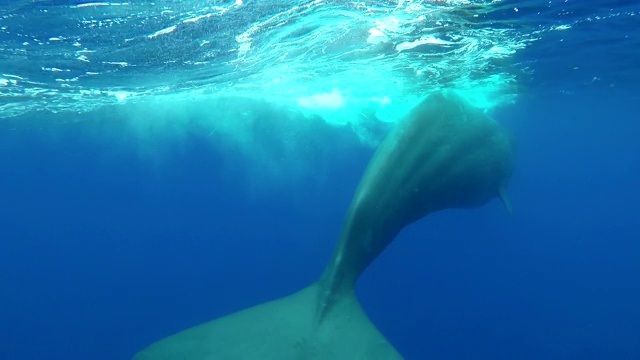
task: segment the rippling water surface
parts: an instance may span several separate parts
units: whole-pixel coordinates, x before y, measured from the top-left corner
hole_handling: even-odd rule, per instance
[[[109,103],[146,100],[159,94],[175,98],[217,95],[250,95],[309,109],[349,107],[351,113],[373,108],[381,118],[395,120],[394,114],[424,94],[439,88],[455,88],[464,92],[480,106],[489,107],[511,101],[527,87],[553,87],[554,91],[573,91],[580,86],[624,86],[636,80],[634,55],[640,48],[638,6],[626,1],[383,1],[149,1],[83,3],[75,1],[13,1],[0,6],[0,92],[3,118],[34,110],[84,112]],[[594,62],[585,69],[581,64],[586,56]],[[538,69],[557,68],[552,75]],[[609,67],[617,68],[605,77],[604,70]]]

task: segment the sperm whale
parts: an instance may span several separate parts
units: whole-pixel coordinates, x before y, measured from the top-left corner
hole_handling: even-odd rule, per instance
[[[379,146],[368,165],[348,209],[337,245],[329,263],[319,280],[294,294],[243,310],[191,328],[154,343],[136,355],[133,360],[192,359],[250,360],[329,359],[343,360],[399,359],[403,358],[370,321],[355,296],[355,284],[360,275],[395,238],[403,228],[433,212],[449,208],[469,208],[481,206],[497,196],[511,209],[505,190],[514,168],[514,153],[512,139],[495,121],[451,91],[441,91],[428,96],[405,116]]]

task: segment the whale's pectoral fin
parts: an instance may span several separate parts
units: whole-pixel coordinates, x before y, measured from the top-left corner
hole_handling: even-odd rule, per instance
[[[321,322],[317,321],[318,286],[315,284],[292,295],[241,311],[201,325],[191,328],[153,344],[136,355],[133,360],[188,359],[257,360],[329,359],[342,360],[373,360],[378,359],[398,360],[402,358],[370,321],[353,294],[342,295]]]
[[[498,195],[500,199],[504,205],[509,214],[512,214],[512,205],[505,188],[504,186],[500,186],[498,190]]]

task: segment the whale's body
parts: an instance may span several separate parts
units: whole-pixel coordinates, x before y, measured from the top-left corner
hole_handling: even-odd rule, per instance
[[[321,359],[352,360],[399,359],[403,358],[369,320],[361,308],[354,292],[355,283],[362,272],[393,240],[404,227],[432,212],[448,208],[479,207],[498,195],[508,205],[504,191],[513,170],[513,148],[510,137],[491,119],[479,110],[471,107],[453,93],[441,92],[429,96],[409,113],[387,137],[373,156],[357,189],[345,220],[337,247],[326,270],[317,282],[292,295],[250,308],[189,329],[153,344],[136,355],[133,360],[182,359],[266,360]]]

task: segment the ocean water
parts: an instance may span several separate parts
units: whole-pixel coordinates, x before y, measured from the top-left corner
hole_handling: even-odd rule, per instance
[[[5,1],[0,4],[0,359],[127,359],[154,341],[194,325],[291,293],[316,280],[328,262],[357,183],[378,142],[427,93],[451,88],[510,130],[518,144],[516,168],[508,190],[514,208],[511,216],[497,199],[480,208],[437,212],[407,227],[361,278],[356,291],[369,317],[406,359],[640,359],[640,150],[638,112],[640,98],[640,6],[632,1],[251,1],[144,1],[87,3],[61,0]]]

